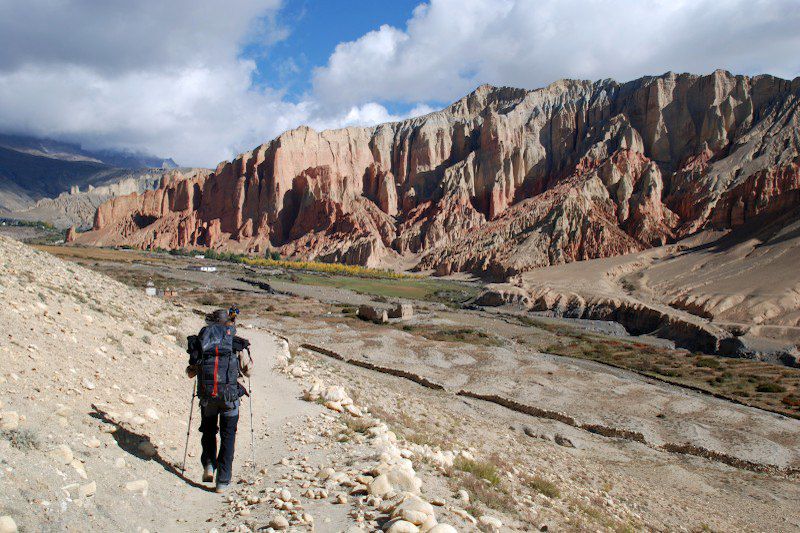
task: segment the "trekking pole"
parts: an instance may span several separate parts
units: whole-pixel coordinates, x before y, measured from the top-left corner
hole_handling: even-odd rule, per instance
[[[254,436],[253,413],[252,392],[251,378],[248,375],[249,402],[250,406],[251,437],[251,443],[252,465],[254,476],[256,471],[255,451],[254,442]],[[249,356],[252,361],[252,357],[248,346],[247,350]]]
[[[188,444],[190,435],[193,412],[194,401],[196,396],[197,391],[197,387],[193,384],[193,392],[191,400],[190,408],[190,412],[185,445],[185,449],[182,467],[181,472],[185,475],[185,467],[188,451]]]

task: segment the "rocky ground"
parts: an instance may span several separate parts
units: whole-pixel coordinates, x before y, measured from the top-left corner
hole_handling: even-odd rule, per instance
[[[340,386],[317,387],[322,403],[303,401],[301,387],[271,369],[276,362],[283,368],[291,357],[283,340],[254,327],[247,330],[258,362],[253,380],[256,446],[253,465],[248,444],[250,425],[246,415],[240,420],[236,490],[221,497],[200,483],[198,434],[192,430],[186,474],[181,471],[183,445],[189,416],[190,383],[182,376],[186,358],[182,345],[185,335],[201,326],[197,316],[73,264],[65,263],[6,238],[0,238],[0,274],[4,323],[20,325],[9,332],[2,345],[1,407],[0,531],[31,530],[173,531],[282,529],[340,531],[358,527],[375,529],[380,521],[389,531],[453,531],[443,522],[437,525],[433,505],[419,496],[422,484],[415,473],[411,455],[381,421],[355,405]],[[360,437],[352,442],[341,437],[357,425]],[[486,528],[496,523],[486,516]]]
[[[0,318],[10,327],[0,348],[4,362],[0,376],[0,531],[26,530],[181,531],[432,531],[632,531],[636,530],[721,531],[786,531],[800,528],[796,503],[800,498],[800,487],[794,477],[735,468],[714,461],[655,450],[640,443],[597,435],[553,420],[518,413],[495,404],[425,387],[409,380],[353,365],[300,346],[323,332],[335,342],[337,326],[310,327],[301,316],[245,315],[239,332],[252,340],[257,366],[252,379],[255,447],[251,451],[249,410],[246,403],[240,418],[234,488],[222,497],[200,483],[199,443],[195,410],[185,475],[180,471],[189,415],[190,384],[184,376],[183,338],[201,325],[193,310],[156,299],[72,263],[67,263],[0,237]],[[366,336],[360,346],[326,342],[326,346],[353,358],[375,341]],[[295,298],[292,305],[317,306],[313,301]],[[350,327],[340,323],[339,333],[346,339]]]

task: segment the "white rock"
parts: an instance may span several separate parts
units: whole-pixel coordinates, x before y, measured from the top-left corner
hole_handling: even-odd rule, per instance
[[[4,516],[0,516],[0,533],[17,533],[18,529],[16,523],[11,516],[6,515]]]
[[[49,455],[63,464],[71,464],[74,458],[73,452],[69,446],[65,444],[61,444],[49,452]]]
[[[161,418],[160,417],[158,413],[155,409],[151,408],[147,408],[145,412],[145,417],[153,421],[157,421]]]
[[[386,533],[419,533],[419,528],[415,525],[409,522],[402,520],[391,521],[391,524],[386,531]]]
[[[351,415],[355,417],[362,417],[363,413],[359,408],[354,405],[350,404],[344,406],[345,411],[346,411]]]
[[[414,493],[419,493],[422,483],[422,482],[416,475],[413,470],[410,468],[396,468],[391,470],[386,474],[392,487],[396,491],[404,491]]]
[[[131,481],[125,484],[125,489],[132,492],[139,492],[146,493],[149,486],[148,480],[143,479],[139,479],[134,481]]]
[[[95,384],[91,381],[85,378],[82,381],[82,386],[88,390],[92,390],[95,389]]]
[[[420,526],[420,533],[426,533],[436,526],[438,523],[435,516],[428,516],[424,522]]]
[[[324,404],[325,407],[334,411],[338,412],[342,412],[344,409],[340,403],[335,401],[326,401]]]
[[[426,501],[410,493],[406,493],[402,502],[392,512],[391,517],[404,520],[418,526],[423,524],[431,517],[435,517],[433,506]]]
[[[93,437],[83,443],[87,446],[87,447],[95,449],[95,448],[99,448],[101,444],[100,440],[95,437]]]
[[[74,459],[70,464],[79,476],[83,479],[88,479],[88,476],[82,462],[78,459]]]
[[[494,517],[486,515],[478,517],[478,528],[487,533],[492,532],[490,533],[498,532],[502,530],[502,521]]]
[[[339,386],[329,386],[322,394],[322,398],[326,401],[338,402],[340,403],[348,397],[343,387]]]
[[[370,484],[368,489],[370,494],[374,496],[382,497],[386,494],[392,491],[392,485],[387,475],[385,474],[381,474],[374,479]]]
[[[5,430],[13,430],[18,428],[19,424],[20,418],[17,412],[13,411],[4,411],[0,413],[0,429]]]
[[[79,491],[80,497],[85,498],[95,495],[97,489],[96,482],[93,481],[85,485],[81,485]]]
[[[448,524],[438,524],[426,532],[429,533],[458,533],[456,529],[452,526]]]

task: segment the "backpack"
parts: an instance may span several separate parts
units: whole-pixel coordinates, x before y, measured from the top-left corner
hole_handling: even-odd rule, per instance
[[[200,398],[222,403],[233,402],[241,396],[240,387],[237,381],[239,374],[239,359],[233,344],[235,333],[235,327],[221,324],[210,324],[203,329],[195,342],[196,349],[195,354],[200,357],[197,362],[199,366],[197,385]]]

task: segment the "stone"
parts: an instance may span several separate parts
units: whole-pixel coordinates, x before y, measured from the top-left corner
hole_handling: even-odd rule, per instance
[[[458,533],[457,529],[452,526],[448,524],[437,524],[426,533]]]
[[[554,440],[558,445],[566,447],[573,448],[575,447],[572,441],[568,438],[559,434],[555,434],[554,436]]]
[[[386,533],[419,533],[419,527],[409,522],[402,520],[395,520],[388,524],[387,530],[386,528]]]
[[[324,401],[329,401],[343,403],[348,397],[343,387],[339,386],[330,386],[323,391],[321,395]]]
[[[145,479],[140,479],[132,481],[125,483],[125,489],[131,492],[135,492],[146,493],[148,489],[149,485],[148,481]]]
[[[19,414],[15,411],[4,411],[0,413],[0,429],[5,430],[14,430],[18,428],[20,422],[20,418]]]
[[[17,525],[14,519],[11,516],[5,515],[0,517],[0,533],[17,533],[18,529]]]
[[[66,444],[62,444],[57,446],[49,452],[49,455],[58,461],[59,463],[67,465],[72,463],[74,456],[72,451],[70,447]]]
[[[403,320],[407,320],[413,318],[413,307],[411,303],[399,303],[394,307],[388,311],[388,318],[398,319]]]
[[[370,484],[368,490],[371,495],[382,497],[386,494],[392,491],[392,486],[388,476],[385,474],[381,474],[374,479]]]
[[[101,444],[100,440],[95,437],[92,437],[83,444],[89,448],[93,448],[91,449],[99,448]]]
[[[356,315],[363,320],[369,321],[380,324],[388,322],[388,310],[373,305],[361,304]]]
[[[493,533],[497,532],[502,531],[502,521],[494,517],[486,515],[481,515],[483,516],[478,517],[478,527],[483,531],[489,533]]]
[[[435,517],[433,506],[428,502],[415,495],[410,493],[406,493],[402,501],[391,513],[391,518],[398,518],[406,521],[418,526],[423,524],[430,518]]]
[[[85,498],[90,497],[95,495],[97,488],[96,482],[92,481],[92,482],[80,486],[79,490],[79,494],[81,498]]]
[[[331,410],[338,412],[342,412],[344,411],[344,407],[342,406],[340,402],[334,401],[326,401],[324,404],[325,407]]]
[[[283,530],[288,529],[290,525],[287,519],[281,515],[276,515],[271,519],[268,526],[276,530]]]
[[[88,479],[88,475],[82,462],[77,459],[73,459],[70,464],[79,476],[83,479]]]
[[[96,386],[91,380],[84,378],[81,383],[84,388],[88,390],[94,390]]]
[[[152,421],[157,421],[161,418],[160,417],[158,413],[155,409],[151,408],[149,408],[145,410],[145,417]]]

